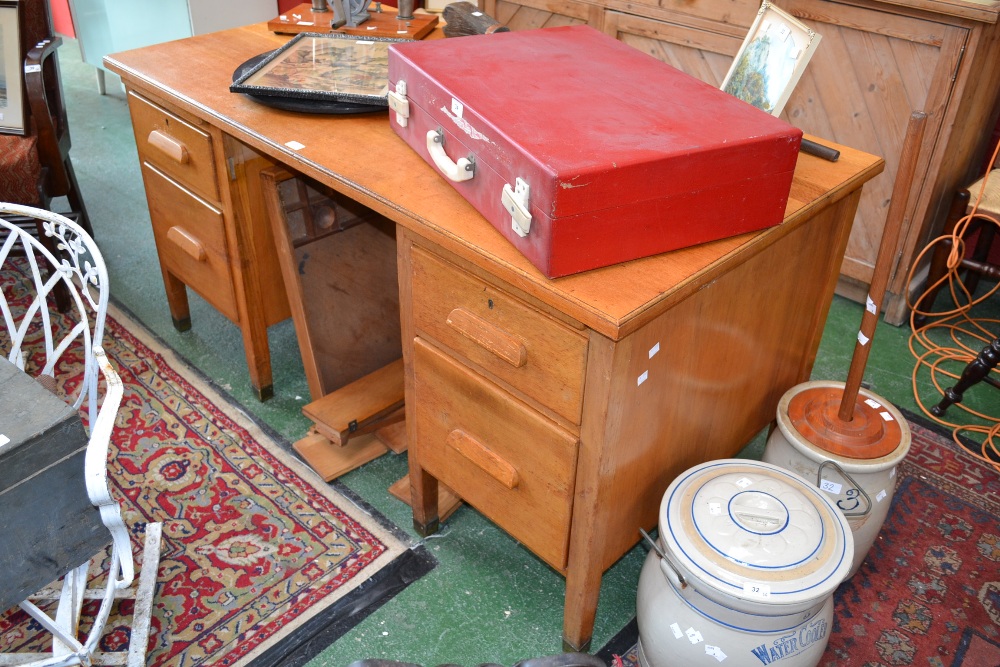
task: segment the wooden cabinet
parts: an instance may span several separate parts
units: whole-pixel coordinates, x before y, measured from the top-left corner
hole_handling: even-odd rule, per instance
[[[241,329],[252,386],[262,400],[273,393],[266,327],[290,316],[270,227],[266,217],[251,212],[266,210],[260,189],[260,171],[271,166],[270,162],[201,121],[183,115],[131,90],[128,98],[158,256],[174,325],[182,332],[191,326],[186,288],[191,288]]]
[[[987,0],[845,0],[785,0],[777,4],[821,33],[822,40],[782,115],[804,132],[885,157],[887,169],[865,189],[844,259],[837,292],[863,302],[873,271],[910,112],[924,110],[929,119],[884,305],[886,320],[899,325],[907,317],[905,299],[909,271],[922,247],[940,230],[954,190],[974,179],[1000,108],[1000,2]],[[485,0],[483,9],[514,29],[520,29],[585,22],[714,86],[720,85],[760,6],[756,0],[665,0],[658,2],[651,0]]]

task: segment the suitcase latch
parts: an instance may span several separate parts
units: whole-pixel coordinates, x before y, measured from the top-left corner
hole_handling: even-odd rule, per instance
[[[396,122],[402,127],[406,127],[408,122],[409,113],[409,104],[407,96],[407,88],[405,80],[399,80],[395,85],[395,90],[388,93],[387,97],[388,101],[388,105],[395,113]]]
[[[522,178],[517,178],[513,190],[510,185],[505,183],[503,187],[501,200],[504,207],[511,216],[512,228],[521,238],[528,235],[532,218],[529,203],[530,187]]]

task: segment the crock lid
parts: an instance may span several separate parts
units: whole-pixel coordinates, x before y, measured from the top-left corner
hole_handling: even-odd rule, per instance
[[[670,558],[689,574],[689,581],[700,591],[704,585],[727,595],[748,601],[780,605],[801,603],[829,596],[847,575],[853,560],[853,538],[847,520],[813,485],[796,474],[764,462],[731,459],[704,463],[683,473],[669,486],[661,504],[659,523],[661,539]]]

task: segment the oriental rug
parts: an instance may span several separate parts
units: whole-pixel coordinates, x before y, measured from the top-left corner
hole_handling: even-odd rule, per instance
[[[283,449],[273,437],[120,311],[109,312],[104,348],[126,386],[108,458],[113,495],[121,501],[126,523],[133,527],[135,550],[139,552],[146,522],[163,522],[163,540],[147,657],[148,666],[218,666],[302,664],[398,590],[431,568],[432,560],[414,556],[403,535],[356,499],[334,489]],[[28,616],[16,608],[0,615],[0,652],[39,652],[51,649],[47,637]],[[102,643],[103,651],[127,651],[129,639],[127,622],[131,602],[125,601],[108,624]],[[18,288],[15,275],[5,271],[0,277],[4,291]],[[85,605],[85,612],[98,606],[96,601]]]
[[[912,448],[897,470],[900,477],[887,520],[859,572],[836,590],[834,616],[829,643],[820,665],[862,667],[917,665],[924,667],[1000,667],[1000,476],[994,468],[972,457],[946,435],[911,419]],[[600,652],[608,662],[626,667],[637,667],[637,626],[635,620]]]

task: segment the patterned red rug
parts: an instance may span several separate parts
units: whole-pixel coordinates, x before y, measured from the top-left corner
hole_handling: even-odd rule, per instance
[[[376,606],[393,592],[392,572],[414,552],[362,506],[338,492],[288,454],[238,409],[120,313],[108,318],[105,349],[125,384],[125,394],[117,419],[110,464],[113,493],[121,499],[126,522],[133,526],[137,548],[146,522],[163,522],[163,542],[147,662],[149,666],[281,664],[292,654],[299,665],[311,656],[299,648],[311,643],[313,654],[366,615],[357,611]],[[16,608],[0,616],[0,652],[49,650],[33,620]],[[103,651],[128,650],[128,626],[112,618],[103,640]],[[15,288],[6,272],[0,278],[5,293]],[[415,574],[411,562],[403,579],[410,581],[427,570]]]
[[[925,667],[1000,667],[1000,476],[995,469],[965,453],[947,436],[911,421],[913,440],[910,452],[898,469],[900,478],[887,521],[859,572],[836,590],[834,620],[830,641],[820,664],[824,667],[914,665]],[[637,631],[634,621],[600,653],[609,661],[631,667],[639,664],[635,645]],[[705,662],[716,663],[710,655]]]

